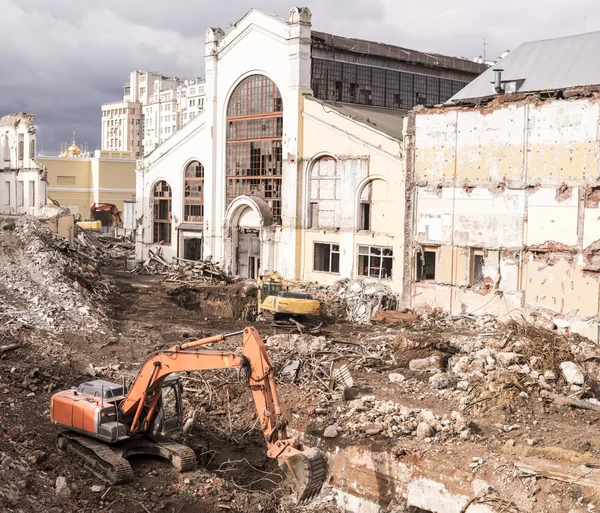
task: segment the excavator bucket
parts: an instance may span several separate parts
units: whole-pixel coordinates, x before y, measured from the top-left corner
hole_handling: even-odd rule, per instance
[[[304,502],[310,500],[318,495],[325,481],[327,474],[327,466],[325,457],[317,448],[310,448],[303,451],[281,457],[281,465],[292,487],[295,491],[298,502]]]

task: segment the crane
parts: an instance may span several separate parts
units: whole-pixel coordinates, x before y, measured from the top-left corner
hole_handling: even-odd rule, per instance
[[[216,335],[184,343],[150,354],[142,365],[129,389],[122,384],[99,380],[82,383],[79,387],[55,393],[51,399],[50,412],[51,422],[67,430],[57,434],[57,447],[62,451],[76,455],[96,474],[115,485],[133,479],[133,474],[127,458],[134,455],[148,454],[166,458],[181,472],[196,469],[196,457],[193,450],[166,437],[168,433],[179,428],[182,420],[181,383],[177,373],[218,369],[244,369],[267,446],[267,456],[277,459],[292,484],[299,501],[309,500],[318,494],[325,480],[327,471],[325,458],[318,449],[308,447],[296,439],[288,437],[273,374],[273,368],[260,335],[254,327],[247,327],[243,331]],[[243,333],[243,346],[240,352],[199,348]]]

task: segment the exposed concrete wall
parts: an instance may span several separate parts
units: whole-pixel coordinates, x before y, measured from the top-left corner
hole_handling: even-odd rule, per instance
[[[596,255],[600,246],[600,218],[598,211],[600,184],[599,138],[600,112],[598,97],[592,96],[567,100],[552,99],[544,101],[531,97],[504,103],[497,101],[480,108],[454,107],[411,112],[415,122],[413,214],[414,218],[410,302],[415,306],[428,304],[456,313],[491,313],[506,317],[519,311],[552,319],[561,326],[570,328],[597,340],[597,329],[600,263]],[[422,250],[435,252],[435,279],[418,281],[417,254]],[[476,284],[473,273],[480,269],[481,281]]]

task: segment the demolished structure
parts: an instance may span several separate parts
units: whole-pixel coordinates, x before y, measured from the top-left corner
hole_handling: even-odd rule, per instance
[[[568,328],[598,341],[599,241],[600,160],[598,153],[598,128],[600,121],[600,72],[589,64],[600,41],[600,32],[523,44],[453,97],[449,104],[434,108],[423,108],[410,113],[408,123],[407,193],[409,208],[407,215],[411,230],[410,279],[405,280],[405,297],[412,306],[439,307],[454,314],[489,313],[504,318],[527,316],[549,319],[559,328]]]
[[[36,128],[33,122],[33,114],[19,113],[3,116],[0,120],[0,214],[24,214],[39,215],[46,202],[46,171],[44,166],[36,160]]]

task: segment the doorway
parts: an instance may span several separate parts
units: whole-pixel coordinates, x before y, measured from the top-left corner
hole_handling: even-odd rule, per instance
[[[238,241],[238,273],[241,277],[246,278],[256,279],[259,273],[260,263],[260,240],[257,230],[240,229]]]
[[[202,239],[200,238],[184,238],[183,257],[186,260],[193,260],[195,261],[202,260],[203,256]]]

